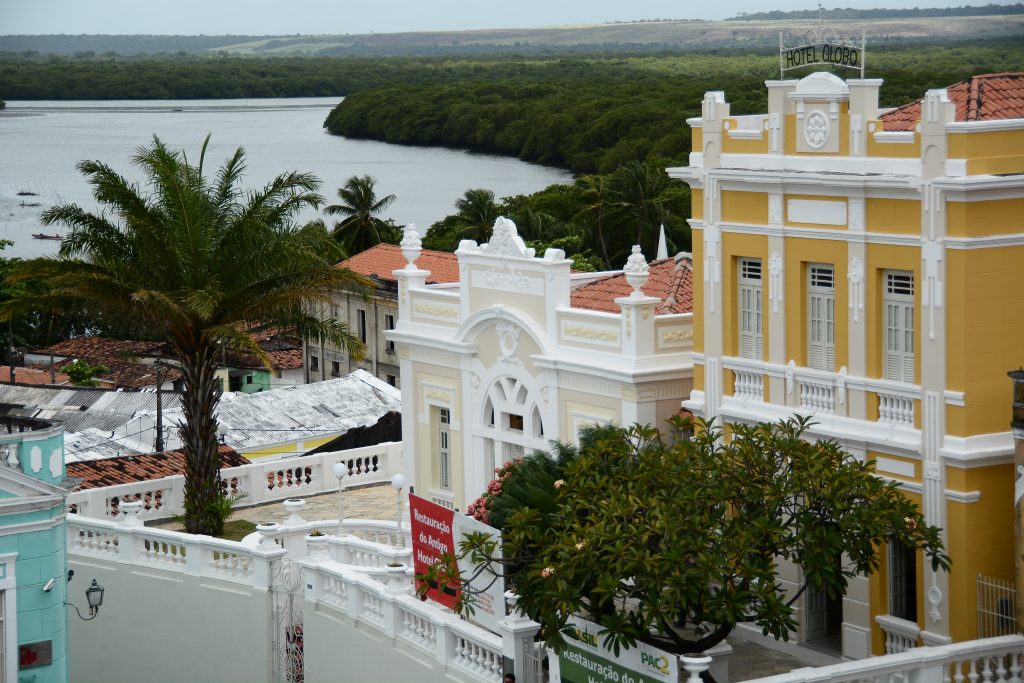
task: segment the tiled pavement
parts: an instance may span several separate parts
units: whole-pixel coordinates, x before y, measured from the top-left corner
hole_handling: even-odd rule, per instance
[[[736,682],[787,672],[793,669],[811,665],[812,659],[803,659],[796,653],[785,653],[736,639],[730,639],[734,651],[730,664],[730,680]],[[397,494],[391,486],[384,484],[346,491],[343,495],[346,518],[394,520],[397,513]],[[338,514],[338,499],[336,494],[326,494],[308,498],[302,516],[309,521],[324,519],[336,519]],[[254,522],[269,521],[281,522],[289,515],[280,503],[235,511],[234,518],[243,518]]]

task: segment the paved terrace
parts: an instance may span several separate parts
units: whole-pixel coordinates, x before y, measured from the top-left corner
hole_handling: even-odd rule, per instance
[[[829,661],[814,653],[807,653],[806,657],[777,651],[748,642],[733,638],[729,640],[734,650],[730,663],[730,679],[736,682],[790,672],[794,669],[809,666],[819,666]],[[397,513],[397,492],[387,483],[346,491],[344,495],[345,518],[394,520]],[[335,520],[338,514],[338,496],[334,493],[308,497],[301,516],[308,521],[324,519]],[[274,503],[237,510],[232,519],[244,519],[254,522],[283,522],[289,515],[282,504]]]

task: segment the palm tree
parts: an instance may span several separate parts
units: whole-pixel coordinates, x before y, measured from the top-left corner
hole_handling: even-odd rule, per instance
[[[612,265],[609,257],[608,248],[603,229],[603,222],[606,215],[611,208],[612,201],[610,197],[610,193],[605,176],[590,174],[582,175],[575,184],[579,190],[583,206],[577,215],[588,214],[593,216],[598,239],[602,252],[605,268],[611,269]]]
[[[45,210],[42,218],[45,225],[61,224],[72,228],[56,256],[24,261],[10,280],[44,279],[53,287],[41,295],[13,300],[0,307],[0,320],[25,311],[84,310],[95,319],[122,321],[168,341],[176,354],[184,380],[183,410],[185,421],[179,428],[186,456],[184,519],[190,533],[217,534],[222,526],[224,514],[219,484],[219,460],[216,410],[222,386],[216,372],[221,360],[221,344],[258,357],[270,367],[268,356],[244,330],[255,324],[272,324],[293,329],[305,339],[327,340],[358,354],[363,350],[344,325],[311,312],[325,308],[331,292],[339,287],[366,286],[361,277],[335,267],[340,250],[320,221],[298,226],[292,220],[300,209],[320,206],[319,181],[311,175],[294,172],[280,175],[260,190],[244,193],[238,186],[244,167],[244,150],[238,149],[212,177],[205,175],[203,165],[209,138],[203,143],[198,165],[191,165],[183,152],[171,151],[156,137],[150,146],[138,148],[132,160],[145,176],[145,189],[130,182],[100,161],[84,161],[78,164],[103,212],[94,214],[72,203]]]
[[[459,238],[473,239],[480,243],[488,241],[495,221],[499,216],[499,208],[495,202],[495,196],[493,191],[485,189],[470,189],[465,192],[462,198],[456,200],[455,206],[457,210],[456,221],[461,228]]]
[[[376,179],[368,175],[360,177],[353,176],[336,192],[342,203],[325,206],[325,214],[344,216],[343,220],[335,224],[333,235],[343,246],[348,255],[356,254],[383,242],[396,243],[400,236],[395,227],[379,217],[396,199],[394,193],[378,199],[375,192]]]

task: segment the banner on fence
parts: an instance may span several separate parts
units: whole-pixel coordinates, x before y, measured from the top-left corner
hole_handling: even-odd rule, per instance
[[[558,670],[553,672],[552,680],[559,680],[563,683],[675,683],[678,679],[678,660],[676,655],[639,642],[635,648],[621,649],[618,655],[603,646],[599,634],[602,628],[598,625],[578,617],[571,617],[569,623],[574,631],[566,636],[567,647],[558,655],[555,665]]]
[[[414,570],[417,575],[423,574],[433,565],[439,562],[443,554],[457,554],[457,549],[453,527],[455,512],[424,498],[410,494],[409,499]],[[431,585],[426,593],[427,597],[453,609],[458,597],[458,592],[452,585],[443,589],[438,585]]]
[[[498,552],[500,553],[500,531],[466,515],[461,514],[411,493],[409,498],[414,567],[416,574],[424,574],[431,565],[440,561],[441,556],[447,553],[457,556],[460,542],[466,535],[475,532],[483,532],[499,540]],[[497,622],[506,616],[504,596],[504,579],[486,570],[470,580],[469,586],[473,597],[473,613],[467,619],[493,632],[497,632]],[[428,589],[426,596],[452,609],[459,596],[459,591],[450,586],[444,589],[435,584]],[[458,562],[460,576],[470,578],[476,573],[470,558]]]

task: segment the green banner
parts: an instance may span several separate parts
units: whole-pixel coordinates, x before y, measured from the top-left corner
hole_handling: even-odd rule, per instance
[[[558,672],[560,683],[676,683],[678,675],[677,659],[674,655],[641,643],[634,649],[623,648],[618,656],[601,646],[597,634],[600,627],[583,619],[575,618],[570,621],[576,626],[576,637],[568,636],[566,647],[558,656]]]

